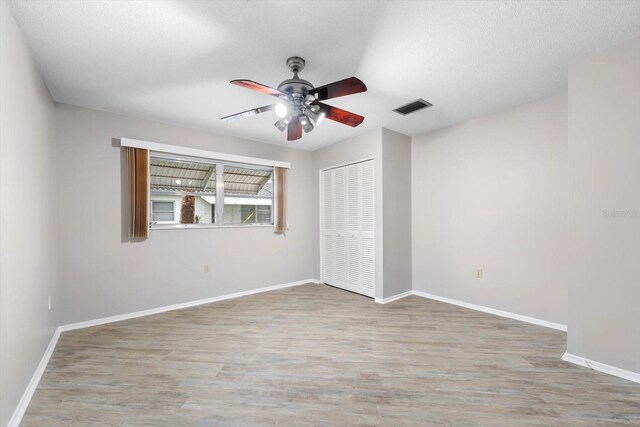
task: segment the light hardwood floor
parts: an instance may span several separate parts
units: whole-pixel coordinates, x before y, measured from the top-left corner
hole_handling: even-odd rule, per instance
[[[560,361],[565,348],[565,333],[413,296],[383,306],[373,300],[323,285],[310,284],[66,333],[63,334],[22,422],[24,426],[89,425],[164,425],[168,426],[295,425],[420,425],[561,426],[640,425],[640,385]]]

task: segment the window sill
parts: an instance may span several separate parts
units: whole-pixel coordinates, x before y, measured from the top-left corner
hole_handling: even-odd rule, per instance
[[[205,225],[191,224],[187,225],[181,224],[173,224],[167,225],[157,224],[149,228],[151,231],[156,230],[164,230],[205,229],[215,229],[238,228],[243,228],[247,229],[252,228],[265,228],[269,227],[272,228],[275,226],[272,224],[255,224],[247,225],[237,224],[217,225],[211,224]]]

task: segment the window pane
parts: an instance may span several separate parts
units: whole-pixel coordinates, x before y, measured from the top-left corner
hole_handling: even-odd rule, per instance
[[[243,224],[250,223],[254,223],[256,222],[255,213],[256,215],[255,206],[247,205],[242,205],[241,208],[241,219]]]
[[[153,215],[153,220],[156,221],[174,221],[174,216],[173,212],[168,213],[162,212],[154,212]]]
[[[224,213],[224,224],[252,225],[257,223],[266,224],[272,224],[271,211],[273,203],[273,192],[272,169],[264,169],[233,166],[225,166],[224,173],[225,204]]]
[[[174,222],[174,201],[163,201],[151,200],[151,215],[152,221],[169,222]]]
[[[152,193],[157,192],[165,192],[197,194],[215,194],[215,164],[201,162],[194,160],[180,160],[157,157],[152,156],[150,160],[150,188]]]
[[[156,212],[168,212],[173,213],[174,209],[173,208],[173,202],[166,202],[154,201],[153,204],[153,211]]]
[[[152,221],[163,222],[172,222],[178,224],[213,224],[215,219],[215,193],[216,183],[215,164],[205,159],[177,158],[167,158],[160,156],[152,156],[150,162],[150,191],[153,204],[152,209]]]
[[[215,197],[200,196],[196,196],[195,205],[195,212],[194,223],[199,224],[213,224],[215,221]]]
[[[264,224],[268,224],[272,222],[271,213],[271,206],[267,205],[259,205],[261,206],[256,206],[256,222]]]

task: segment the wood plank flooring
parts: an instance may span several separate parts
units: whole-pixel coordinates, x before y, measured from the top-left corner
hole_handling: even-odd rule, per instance
[[[392,426],[437,425],[466,426],[571,426],[640,425],[640,385],[560,361],[565,348],[565,333],[413,296],[383,306],[373,300],[323,285],[310,284],[161,314],[64,333],[23,419],[23,426],[93,425],[226,426],[387,425]]]

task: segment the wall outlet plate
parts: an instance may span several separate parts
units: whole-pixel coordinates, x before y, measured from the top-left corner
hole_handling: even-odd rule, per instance
[[[483,277],[483,273],[482,269],[476,269],[475,272],[475,277],[477,278],[481,278]]]

